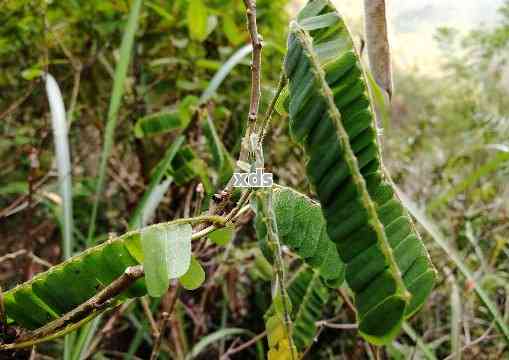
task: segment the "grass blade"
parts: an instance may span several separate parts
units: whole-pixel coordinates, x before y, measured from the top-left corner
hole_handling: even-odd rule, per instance
[[[54,139],[59,185],[59,189],[62,200],[62,249],[62,254],[64,259],[71,258],[73,249],[73,226],[72,181],[70,155],[68,135],[68,125],[66,121],[66,115],[65,108],[61,92],[57,83],[53,76],[49,73],[45,75],[46,86],[46,90],[51,113],[51,120]],[[71,351],[74,341],[74,336],[69,335],[65,338],[64,345],[64,358],[69,359],[71,355]]]
[[[408,322],[403,322],[402,328],[411,339],[415,342],[417,346],[422,352],[425,358],[429,360],[437,360],[436,356],[435,356],[433,351],[422,339],[415,331],[410,325]]]
[[[255,336],[252,332],[248,330],[240,328],[224,328],[205,336],[199,341],[195,344],[188,355],[187,354],[186,360],[190,360],[197,357],[201,353],[210,345],[222,339],[236,335],[248,335]],[[257,347],[261,345],[259,341]]]
[[[496,156],[486,163],[467,176],[460,182],[451,189],[444,194],[440,196],[430,203],[428,207],[428,211],[431,212],[454,197],[458,194],[466,190],[471,186],[477,182],[480,178],[490,174],[498,170],[504,163],[509,162],[509,151],[500,151]]]
[[[66,115],[62,95],[57,83],[51,74],[46,74],[45,78],[46,82],[46,90],[51,112],[51,117],[55,148],[59,183],[62,200],[63,216],[62,218],[63,230],[62,251],[64,260],[71,257],[73,248],[73,220],[72,197],[72,183],[70,154],[68,136],[68,125],[66,121]]]
[[[450,276],[451,288],[451,295],[450,299],[451,313],[451,354],[455,354],[453,360],[461,360],[462,356],[461,355],[461,335],[462,313],[462,307],[460,290],[458,285],[455,279],[453,274],[451,272]]]
[[[150,182],[142,198],[139,202],[130,221],[129,226],[132,229],[137,229],[147,224],[148,219],[150,219],[172,181],[169,178],[161,183],[161,181],[170,167],[171,163],[184,141],[184,136],[179,136],[167,151],[154,174],[151,178]]]
[[[404,193],[397,189],[398,195],[402,202],[408,210],[431,236],[435,242],[439,245],[454,263],[468,281],[474,285],[474,289],[482,302],[486,307],[493,318],[499,330],[504,337],[507,344],[509,344],[509,328],[498,310],[497,306],[492,301],[476,279],[473,273],[463,261],[460,255],[450,246],[445,237],[440,231],[425,215],[421,210],[419,210],[415,203],[408,198]]]
[[[252,50],[252,45],[250,44],[242,47],[235,52],[221,67],[211,80],[208,86],[202,94],[200,98],[200,102],[204,103],[212,97],[222,82],[235,66],[247,56]]]
[[[107,162],[113,146],[115,128],[116,128],[118,112],[124,91],[124,86],[133,45],[136,30],[143,0],[134,0],[130,12],[127,24],[121,44],[119,61],[116,67],[114,78],[112,95],[110,101],[109,109],[108,113],[103,147],[99,169],[98,179],[96,187],[94,204],[90,220],[87,242],[89,246],[93,244],[93,239],[95,232],[95,227],[100,195],[102,192],[106,175]]]

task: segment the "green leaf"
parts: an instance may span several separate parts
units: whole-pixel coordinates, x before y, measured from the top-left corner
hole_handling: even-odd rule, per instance
[[[148,293],[151,297],[161,297],[167,290],[169,285],[169,281],[167,249],[167,234],[168,230],[162,226],[157,227],[150,227],[142,230],[141,235],[141,243],[143,251],[143,265],[145,273],[145,277]]]
[[[171,165],[170,175],[173,176],[176,184],[181,185],[185,184],[194,179],[199,178],[203,185],[207,193],[211,193],[214,190],[208,176],[208,170],[206,163],[202,159],[198,158],[194,151],[189,147],[182,147],[176,155]]]
[[[289,97],[288,112],[292,136],[302,144],[308,159],[306,172],[317,193],[327,225],[328,236],[335,244],[346,267],[346,280],[355,295],[360,334],[368,341],[378,345],[390,342],[399,333],[403,320],[416,312],[424,303],[434,284],[436,272],[408,214],[395,194],[392,183],[382,167],[375,124],[363,69],[346,26],[330,1],[316,0],[308,3],[298,16],[298,22],[293,22],[288,40],[288,50],[285,61],[285,72],[289,82]]]
[[[312,344],[315,338],[317,329],[315,323],[322,319],[322,315],[323,309],[329,298],[329,290],[324,283],[319,273],[303,265],[296,274],[288,286],[288,293],[294,308],[292,313],[293,327],[292,337],[298,350],[303,351]]]
[[[187,12],[187,24],[189,32],[191,38],[200,42],[205,40],[208,35],[208,29],[209,25],[208,20],[208,10],[202,0],[189,0]]]
[[[186,273],[179,278],[179,282],[185,289],[190,290],[194,290],[201,286],[201,285],[205,280],[205,273],[201,265],[194,256],[191,258],[191,262],[189,268]]]
[[[243,40],[243,30],[238,27],[235,23],[234,19],[232,15],[227,13],[223,15],[222,19],[223,23],[223,31],[226,36],[231,43],[236,46],[240,44]]]
[[[181,225],[170,225],[167,234],[167,247],[166,249],[168,269],[168,274],[170,279],[177,278],[185,274],[189,268],[191,261],[191,246],[192,228],[190,224],[183,224]]]
[[[224,161],[225,155],[224,146],[217,133],[216,128],[210,114],[205,114],[206,121],[203,126],[204,133],[209,147],[211,151],[214,163],[217,169],[222,169],[224,165]]]
[[[145,1],[145,4],[147,8],[151,9],[156,13],[162,18],[166,20],[169,24],[173,24],[175,20],[174,16],[169,13],[164,7],[157,4],[152,1]]]
[[[333,287],[339,287],[343,281],[345,272],[344,264],[341,260],[335,245],[328,237],[326,229],[326,223],[319,204],[304,195],[290,188],[275,185],[273,189],[273,207],[281,243],[287,246],[305,261],[308,265],[317,270],[326,282]],[[256,224],[257,236],[263,253],[270,260],[272,256],[266,247],[266,228],[257,210]]]
[[[128,19],[121,43],[119,61],[115,69],[112,94],[110,100],[104,137],[104,141],[99,168],[98,177],[95,192],[95,199],[90,219],[87,240],[87,245],[94,244],[95,226],[101,195],[106,177],[106,172],[110,154],[114,143],[114,135],[117,122],[118,114],[124,91],[124,85],[127,77],[128,67],[131,56],[135,35],[142,6],[142,0],[135,0],[132,3]]]
[[[125,269],[130,266],[139,265],[143,259],[136,258],[130,250],[135,250],[136,255],[142,253],[140,235],[140,231],[128,233],[91,248],[51,268],[47,271],[38,274],[28,281],[4,292],[6,314],[9,322],[20,325],[28,329],[34,329],[47,324],[56,315],[61,316],[95,295],[98,290],[108,285],[114,280],[124,273]],[[146,294],[145,279],[138,279],[118,300],[124,300],[128,297],[138,297]]]
[[[189,268],[191,259],[191,243],[192,229],[190,224],[163,224],[144,228],[141,232],[141,242],[143,253],[143,264],[148,292],[150,296],[159,297],[165,293],[169,285],[169,279],[177,278],[185,274]]]
[[[234,233],[234,227],[232,226],[226,226],[228,227],[221,228],[214,231],[208,235],[208,238],[214,243],[220,246],[225,246],[232,240]]]
[[[37,78],[43,75],[44,73],[45,72],[41,69],[37,68],[31,68],[24,70],[21,74],[22,78],[29,81]]]
[[[189,119],[183,118],[180,115],[179,111],[167,111],[151,114],[143,117],[137,120],[134,129],[135,136],[139,138],[163,134],[176,130],[184,129],[188,125]]]

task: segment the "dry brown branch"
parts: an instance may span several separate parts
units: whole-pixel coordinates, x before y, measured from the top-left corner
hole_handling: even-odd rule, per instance
[[[161,344],[162,339],[164,335],[164,330],[166,329],[170,316],[170,314],[166,312],[161,313],[160,325],[158,331],[157,329],[157,334],[155,338],[154,344],[150,359],[152,360],[156,360],[159,356],[159,355]]]
[[[152,314],[147,297],[145,296],[139,299],[142,306],[144,313],[148,320],[152,331],[153,336],[156,338],[160,336],[160,333],[156,322]]]
[[[256,17],[256,0],[243,0],[246,8],[247,24],[253,49],[252,53],[251,76],[251,89],[250,102],[247,127],[245,135],[242,142],[242,146],[239,160],[246,161],[248,157],[250,148],[250,137],[257,121],[261,91],[261,61],[262,39],[258,32]]]
[[[390,48],[388,38],[385,0],[364,0],[365,16],[365,25],[366,41],[369,63],[374,78],[377,83],[388,95],[390,100],[392,96],[392,76],[390,52]]]

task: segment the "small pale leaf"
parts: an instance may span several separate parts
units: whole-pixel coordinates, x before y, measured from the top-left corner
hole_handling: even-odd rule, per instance
[[[169,267],[167,262],[168,260],[166,254],[168,231],[167,227],[163,226],[154,226],[143,229],[141,232],[141,242],[143,253],[143,265],[145,273],[145,278],[148,292],[151,297],[160,297],[165,293],[169,285]]]
[[[183,224],[181,225],[170,225],[166,234],[166,254],[168,275],[170,279],[177,278],[183,275],[188,271],[191,261],[191,244],[192,228],[190,224]]]
[[[201,285],[205,280],[205,274],[204,270],[201,265],[194,256],[191,258],[191,262],[189,268],[185,274],[179,278],[179,282],[185,289],[190,290],[194,290],[201,286]]]
[[[205,40],[208,34],[209,25],[208,20],[208,12],[206,7],[202,0],[190,0],[188,5],[187,14],[187,24],[189,32],[191,38],[195,40],[201,41]]]
[[[218,245],[223,246],[227,245],[231,240],[233,237],[234,232],[234,228],[231,226],[227,227],[225,227],[214,231],[214,232],[210,233],[208,237],[214,243]]]

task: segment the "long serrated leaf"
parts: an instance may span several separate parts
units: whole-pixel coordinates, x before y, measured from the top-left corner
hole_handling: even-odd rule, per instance
[[[288,293],[294,306],[292,318],[294,326],[292,335],[296,346],[299,351],[303,351],[311,345],[315,339],[317,328],[315,323],[321,319],[323,309],[329,298],[330,291],[325,285],[319,273],[311,269],[304,266],[299,271],[293,278],[288,287]]]
[[[346,266],[346,279],[355,294],[360,333],[373,344],[383,344],[392,340],[399,332],[403,319],[409,317],[422,306],[434,283],[435,271],[410,219],[394,193],[390,179],[382,168],[379,146],[364,74],[347,27],[329,0],[310,1],[292,25],[285,62],[285,72],[289,81],[289,116],[292,135],[303,145],[308,156],[307,173],[317,192],[327,224],[327,232],[331,240],[335,243]],[[303,22],[311,30],[306,30],[301,26]],[[331,13],[338,16],[324,16]]]
[[[273,192],[273,206],[281,242],[287,246],[318,272],[326,282],[333,287],[338,287],[343,283],[345,271],[344,265],[340,258],[334,243],[330,240],[325,230],[326,224],[321,211],[320,205],[306,196],[292,189],[281,186],[275,186]],[[266,245],[266,228],[257,210],[256,228],[262,251],[267,258],[271,258]]]

